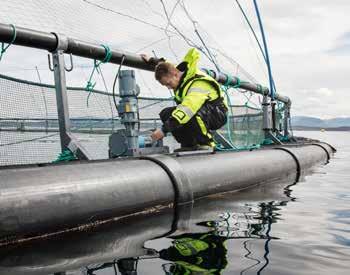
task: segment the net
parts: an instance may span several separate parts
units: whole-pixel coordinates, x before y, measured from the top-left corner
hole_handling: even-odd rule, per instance
[[[44,163],[53,161],[61,151],[59,135],[55,90],[53,85],[42,84],[0,75],[0,165]],[[111,93],[94,90],[91,94],[87,105],[88,92],[83,88],[69,87],[67,91],[69,103],[70,122],[72,131],[81,144],[86,148],[93,159],[108,159],[108,136],[118,129],[123,129],[118,116]],[[230,107],[232,114],[229,120],[230,126],[224,127],[220,132],[228,138],[231,137],[235,146],[246,146],[254,144],[260,144],[263,138],[262,127],[262,115],[260,110],[252,107],[235,105]],[[140,97],[138,101],[141,122],[140,126],[141,132],[161,126],[158,115],[163,108],[174,106],[172,98],[156,98]],[[116,96],[116,102],[120,97]],[[170,139],[168,143],[174,142]]]
[[[250,46],[246,34],[246,27],[236,6],[230,1],[220,1],[220,16],[226,20],[234,20],[229,29],[222,28],[214,16],[219,4],[209,0],[193,1],[176,0],[158,1],[136,0],[131,3],[126,1],[90,0],[54,0],[50,1],[42,0],[29,1],[25,0],[1,0],[0,22],[41,31],[62,33],[69,37],[93,43],[107,45],[112,49],[139,54],[146,53],[165,58],[175,63],[180,61],[190,47],[196,47],[201,53],[200,67],[215,68],[237,76],[242,79],[255,83],[267,83],[266,73],[261,74],[262,61],[255,53],[244,61],[261,81],[257,81],[231,56],[235,50]],[[11,46],[4,55],[0,63],[0,154],[0,165],[52,162],[61,151],[60,145],[56,102],[54,86],[41,83],[53,83],[53,73],[48,69],[46,53],[40,50],[15,46]],[[73,57],[74,70],[66,74],[68,89],[69,112],[72,132],[87,150],[93,159],[108,159],[108,137],[113,131],[122,128],[111,93],[112,85],[118,66],[110,64],[102,64],[92,80],[96,85],[90,95],[84,90],[93,68],[93,60],[83,58]],[[262,128],[261,96],[237,88],[228,90],[227,97],[231,103],[229,120],[226,126],[219,132],[237,148],[248,148],[262,143],[264,139]],[[139,104],[141,122],[140,127],[142,131],[154,128],[160,125],[158,115],[163,108],[175,105],[168,90],[156,83],[152,73],[135,69],[137,82],[141,89]],[[277,118],[278,123],[283,118],[280,111]],[[237,44],[231,44],[232,35]],[[167,143],[172,144],[173,140],[167,138]],[[206,15],[201,14],[203,10],[209,11]],[[254,52],[258,46],[253,46]]]

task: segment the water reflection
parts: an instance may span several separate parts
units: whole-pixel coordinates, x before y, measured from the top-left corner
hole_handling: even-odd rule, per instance
[[[241,269],[239,274],[247,274],[255,268],[252,274],[261,274],[269,263],[269,245],[270,241],[277,238],[271,235],[272,226],[280,220],[281,216],[279,209],[295,198],[291,198],[291,187],[296,183],[285,181],[272,183],[268,186],[262,186],[234,194],[228,194],[197,202],[192,211],[192,218],[189,232],[176,232],[167,237],[167,246],[164,245],[164,241],[158,245],[154,245],[155,240],[146,243],[149,255],[124,259],[119,259],[114,267],[116,275],[116,265],[120,274],[220,274],[224,273],[229,261],[228,255],[227,242],[236,239],[243,239],[242,247],[244,251],[243,257],[252,263]],[[262,241],[263,254],[258,256],[250,244],[253,239]],[[158,272],[150,271],[145,262],[151,259],[156,259],[160,267]],[[204,217],[214,216],[221,211],[218,219],[204,220]],[[266,201],[256,203],[256,196]],[[237,211],[230,211],[222,212],[224,208]],[[160,246],[158,249],[150,248]]]
[[[63,270],[71,270],[65,274],[106,275],[111,274],[212,274],[232,273],[229,267],[240,263],[231,263],[232,257],[228,254],[239,250],[243,251],[241,255],[250,264],[240,267],[239,274],[260,274],[269,264],[269,247],[271,240],[278,239],[272,235],[272,226],[281,219],[280,209],[292,200],[290,187],[294,184],[293,176],[282,181],[269,183],[236,193],[219,195],[197,201],[193,204],[192,215],[186,230],[179,230],[172,233],[173,215],[172,209],[156,211],[152,214],[121,220],[113,220],[90,230],[51,238],[40,239],[24,244],[18,244],[0,249],[0,274],[12,275],[17,274],[64,274]],[[239,246],[231,247],[235,241],[239,241]],[[172,234],[164,238],[168,231]],[[251,243],[258,239],[260,243]]]

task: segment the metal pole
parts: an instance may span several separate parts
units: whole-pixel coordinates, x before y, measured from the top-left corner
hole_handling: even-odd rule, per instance
[[[270,124],[271,126],[269,115],[269,107],[270,105],[268,101],[268,97],[266,96],[267,95],[263,96],[262,108],[263,114],[263,129],[265,133],[265,139],[266,137],[266,132],[269,132],[271,129]]]
[[[288,105],[285,106],[284,115],[284,136],[287,137],[290,135],[289,132],[289,126],[290,110],[290,106]]]
[[[58,121],[60,134],[61,147],[62,153],[66,149],[70,141],[66,133],[70,131],[70,125],[68,104],[67,95],[66,85],[66,81],[64,67],[64,55],[63,50],[57,50],[51,55],[53,56],[54,76],[55,83],[56,89],[56,97],[58,117]]]
[[[68,46],[68,41],[66,37],[62,35],[54,34],[53,35],[57,38],[57,42],[56,49],[52,52],[53,64],[54,78],[55,82],[56,96],[57,107],[59,128],[60,133],[61,149],[62,152],[68,148],[69,150],[73,152],[78,159],[82,160],[86,160],[91,159],[88,153],[78,141],[70,132],[70,123],[66,84],[65,69],[64,52]]]

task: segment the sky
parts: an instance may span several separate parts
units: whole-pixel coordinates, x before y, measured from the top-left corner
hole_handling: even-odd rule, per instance
[[[267,38],[272,70],[278,93],[290,97],[292,101],[292,115],[303,115],[323,118],[350,117],[350,97],[348,79],[350,71],[350,25],[347,15],[350,11],[350,1],[343,0],[323,1],[319,0],[299,1],[271,0],[258,2]],[[101,44],[106,43],[113,48],[135,53],[155,53],[177,63],[190,47],[165,18],[162,2],[153,0],[118,1],[96,0],[54,0],[50,1],[38,0],[2,0],[2,8],[0,12],[0,22],[14,24],[18,26],[45,31],[58,31],[79,39]],[[163,0],[172,24],[182,33],[194,40],[197,45],[202,45],[194,32],[195,26],[213,52],[218,48],[240,64],[239,68],[218,56],[219,60],[227,71],[240,75],[241,68],[248,72],[258,82],[267,86],[268,82],[266,65],[235,1],[194,0],[190,1]],[[21,47],[11,46],[0,63],[0,73],[36,81],[39,81],[35,66],[37,66],[43,82],[53,82],[52,74],[47,68],[47,56],[45,52]],[[92,60],[74,58],[76,69],[66,76],[70,85],[84,85],[91,71]],[[157,84],[150,73],[138,72],[140,82],[147,83],[142,90],[148,95],[163,95],[168,92]],[[260,39],[260,34],[252,0],[240,0],[241,3]],[[105,78],[109,87],[112,82],[116,69],[115,65],[104,65]],[[242,102],[242,96],[234,93],[233,98],[237,102]],[[211,63],[203,57],[202,65],[214,67]],[[97,81],[97,87],[103,89],[101,81]],[[182,2],[186,8],[188,13],[181,7]]]

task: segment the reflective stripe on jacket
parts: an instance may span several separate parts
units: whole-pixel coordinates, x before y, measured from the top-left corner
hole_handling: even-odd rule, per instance
[[[176,119],[179,124],[185,124],[195,115],[205,102],[209,101],[213,101],[219,98],[223,97],[223,93],[218,83],[214,79],[198,69],[197,64],[200,56],[198,50],[192,48],[186,55],[183,62],[176,67],[184,72],[184,76],[175,92],[175,100],[178,105],[176,109],[172,112],[172,116]]]

